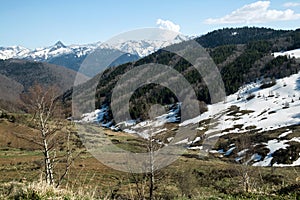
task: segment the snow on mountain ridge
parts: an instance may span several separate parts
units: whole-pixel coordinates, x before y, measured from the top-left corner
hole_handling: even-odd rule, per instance
[[[87,55],[93,51],[97,48],[119,50],[123,52],[137,55],[140,57],[146,56],[160,49],[169,45],[181,42],[188,39],[188,37],[181,36],[177,36],[172,40],[165,41],[153,40],[133,40],[118,42],[111,44],[104,43],[98,42],[90,44],[78,45],[74,44],[70,45],[65,45],[60,41],[56,42],[54,45],[46,47],[31,49],[20,46],[4,47],[0,47],[0,59],[8,59],[12,58],[25,59],[36,61],[46,61],[54,57],[65,54],[69,54],[74,53],[78,57],[82,56]]]
[[[188,40],[188,37],[178,36],[171,40],[166,40],[168,41],[160,40],[138,40],[120,41],[112,44],[110,43],[106,43],[100,44],[99,48],[103,48],[116,49],[126,53],[135,54],[139,56],[140,57],[144,57],[160,49],[170,45],[178,43],[183,41]]]
[[[12,46],[10,47],[0,47],[0,59],[7,59],[15,57],[22,57],[30,52],[30,49],[24,48],[26,47],[18,46]]]

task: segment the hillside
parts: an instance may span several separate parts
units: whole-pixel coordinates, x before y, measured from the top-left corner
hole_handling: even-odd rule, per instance
[[[87,57],[88,55],[77,56],[77,55],[73,53],[69,53],[67,54],[58,55],[52,58],[45,60],[45,62],[46,62],[57,65],[67,67],[65,68],[71,69],[78,72],[82,63]],[[100,49],[97,51],[101,51],[103,55],[103,57],[111,54],[115,54],[119,55],[118,58],[113,61],[109,66],[116,66],[124,63],[131,62],[135,61],[139,59],[139,57],[140,56],[127,53],[122,52],[122,51],[111,49]],[[94,74],[85,73],[85,75],[90,76],[92,77]]]
[[[281,78],[298,72],[300,67],[294,58],[281,57],[273,58],[272,53],[298,46],[298,42],[295,38],[300,34],[299,30],[295,31],[278,31],[270,29],[260,28],[237,28],[235,29],[224,29],[216,31],[217,35],[210,33],[195,39],[201,43],[199,44],[205,45],[204,41],[211,41],[208,45],[217,47],[211,48],[207,48],[208,51],[220,70],[221,74],[227,94],[234,94],[243,84],[251,82],[262,77],[269,78]],[[88,104],[95,103],[96,108],[100,108],[104,105],[109,105],[111,96],[111,92],[115,85],[122,75],[131,69],[138,66],[149,63],[157,63],[167,65],[172,67],[183,75],[191,84],[196,93],[198,100],[207,104],[211,103],[208,90],[202,78],[188,62],[180,57],[162,49],[150,55],[135,62],[121,65],[106,70],[101,78],[97,76],[81,87],[88,91],[91,85],[97,84],[96,98],[95,102],[85,102]],[[168,91],[158,86],[150,85],[136,91],[131,99],[131,114],[134,119],[147,119],[145,114],[149,108],[148,104],[161,103],[165,105],[174,102],[174,96]],[[68,92],[64,97],[67,104],[70,101],[72,93]],[[210,43],[219,39],[223,34],[222,46],[216,46],[220,43]],[[230,32],[236,32],[235,37],[227,34]],[[81,100],[83,102],[87,101],[83,96]],[[176,44],[172,46],[180,47],[181,44]],[[256,37],[247,37],[256,34]],[[239,34],[244,37],[239,38]],[[91,112],[91,110],[86,110],[86,112]]]
[[[212,153],[216,153],[236,161],[242,160],[248,164],[256,166],[300,166],[300,158],[299,154],[300,150],[299,124],[300,124],[299,114],[300,106],[299,87],[300,73],[285,78],[276,80],[276,82],[271,82],[261,81],[242,86],[235,94],[228,96],[224,102],[208,106],[208,112],[193,119],[184,122],[179,126],[186,126],[194,124],[200,124],[201,128],[201,137],[214,138],[222,137],[216,148]],[[202,149],[204,144],[195,140],[186,143],[191,144],[191,149]],[[247,143],[242,145],[237,141],[245,136],[249,137]]]
[[[96,98],[95,102],[87,101],[84,95],[77,99],[81,105],[89,107],[94,102],[97,110],[87,111],[79,122],[84,123],[97,123],[104,127],[139,135],[148,139],[147,128],[154,127],[159,141],[168,144],[177,132],[178,127],[182,126],[188,129],[197,131],[196,138],[183,138],[175,144],[186,144],[192,150],[198,150],[207,145],[203,143],[206,138],[222,136],[217,146],[208,146],[227,160],[234,161],[240,159],[246,159],[241,152],[249,147],[249,154],[246,161],[250,164],[264,166],[279,165],[299,165],[298,157],[299,147],[298,129],[293,127],[300,123],[297,111],[299,107],[298,86],[300,63],[295,57],[287,56],[274,56],[274,52],[294,46],[297,42],[292,39],[297,32],[277,32],[273,30],[273,34],[261,37],[268,39],[261,40],[260,36],[256,41],[250,37],[250,41],[244,44],[229,44],[207,49],[220,70],[228,98],[221,103],[211,105],[211,100],[206,85],[200,76],[186,60],[180,59],[177,55],[161,50],[136,62],[123,65],[106,70],[100,80],[100,75],[80,86],[77,92],[81,90],[87,92],[92,84],[97,84]],[[130,99],[130,112],[132,119],[124,122],[114,121],[110,107],[111,92],[120,77],[128,71],[140,65],[153,62],[171,66],[182,74],[192,85],[196,92],[202,114],[190,122],[186,121],[178,125],[181,120],[182,109],[179,104],[175,105],[177,99],[169,90],[154,84],[137,88]],[[162,104],[167,112],[151,121],[149,114],[154,104]],[[239,146],[238,141],[246,134],[251,134],[249,146]],[[278,139],[279,135],[285,133],[288,129],[296,129],[288,138]],[[251,35],[251,31],[258,33],[257,29],[247,29]],[[238,32],[245,29],[230,29]],[[262,29],[261,32],[270,31],[269,29]],[[65,97],[70,99],[71,92]],[[282,156],[284,151],[287,156]],[[180,47],[180,43],[175,45]]]
[[[21,60],[13,59],[7,60],[0,60],[0,92],[0,98],[6,105],[10,103],[18,103],[20,94],[25,91],[35,83],[38,83],[45,86],[50,86],[55,85],[59,87],[61,91],[65,91],[73,86],[76,75],[76,72],[73,71],[60,66],[55,65],[46,63]],[[85,79],[85,76],[79,75],[83,79]]]
[[[299,87],[300,73],[291,76],[276,80],[263,80],[248,84],[243,86],[234,94],[227,96],[224,102],[208,105],[207,111],[195,118],[187,120],[179,124],[180,118],[180,105],[170,107],[169,112],[157,117],[153,120],[148,120],[141,122],[137,119],[119,123],[111,127],[112,131],[121,129],[129,134],[135,134],[146,139],[150,137],[147,131],[149,127],[155,128],[155,132],[159,140],[167,145],[174,139],[174,135],[180,127],[194,130],[197,129],[196,134],[192,136],[187,135],[175,144],[184,144],[190,150],[195,151],[204,150],[209,147],[209,152],[227,161],[238,162],[245,162],[249,165],[260,166],[300,166],[300,142],[299,127],[300,121],[299,116],[300,104]],[[93,112],[84,114],[79,122],[82,123],[99,123],[101,126],[109,128],[111,124],[105,123],[108,107],[103,107]],[[208,141],[213,138],[219,141],[216,146],[208,146]],[[247,141],[242,146],[240,143],[245,137],[249,137]]]

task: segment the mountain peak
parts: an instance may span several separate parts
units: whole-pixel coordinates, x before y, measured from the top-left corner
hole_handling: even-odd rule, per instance
[[[59,47],[66,47],[61,41],[57,41],[54,46]]]
[[[176,36],[173,40],[179,42],[185,41],[189,40],[189,37],[184,35],[180,35],[180,34]]]

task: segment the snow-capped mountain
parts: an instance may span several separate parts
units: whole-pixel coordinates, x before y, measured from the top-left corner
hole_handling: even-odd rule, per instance
[[[33,50],[20,46],[4,47],[0,47],[0,59],[7,59],[11,58],[26,59],[36,61],[48,61],[55,57],[71,54],[77,57],[81,57],[87,55],[97,48],[118,50],[123,52],[128,53],[142,57],[146,56],[160,49],[169,45],[181,42],[188,39],[188,37],[178,35],[172,40],[165,41],[161,40],[132,40],[114,43],[113,44],[103,43],[99,42],[90,44],[82,45],[64,45],[60,40],[51,46],[39,48]]]
[[[66,67],[75,71],[79,70],[82,63],[88,55],[97,49],[97,53],[102,55],[105,57],[109,57],[106,55],[112,55],[116,54],[121,55],[108,66],[114,66],[123,64],[129,62],[133,62],[154,52],[160,49],[169,45],[181,42],[188,39],[187,37],[179,35],[171,40],[134,40],[122,41],[111,43],[103,43],[99,42],[91,44],[81,45],[64,45],[60,40],[51,46],[41,48],[37,48],[33,50],[23,47],[19,46],[7,47],[0,47],[0,59],[9,59],[11,58],[24,59],[32,61],[48,62],[49,63]],[[92,73],[80,72],[86,75],[91,77],[96,74]]]
[[[95,49],[96,49],[99,44],[98,43],[85,45],[75,45],[65,46],[60,40],[53,45],[48,47],[38,48],[37,48],[33,50],[23,47],[19,46],[7,47],[0,47],[0,59],[7,59],[11,58],[26,59],[36,61],[46,61],[52,58],[60,55],[73,53],[79,57],[80,57],[89,53]]]
[[[26,47],[18,46],[13,46],[9,47],[0,47],[0,59],[18,58],[26,57],[30,52],[30,49],[24,48]]]
[[[52,46],[51,46],[43,48],[38,48],[31,51],[26,55],[20,58],[23,58],[36,61],[47,61],[54,57],[56,57],[60,55],[69,54],[74,54],[78,57],[80,57],[84,55],[86,55],[92,51],[97,48],[97,44],[81,45],[74,45],[66,46],[60,41],[59,41]]]
[[[102,48],[115,49],[119,50],[123,52],[129,53],[134,55],[138,55],[140,57],[144,57],[158,50],[167,46],[191,39],[189,37],[181,35],[177,35],[176,37],[171,40],[131,40],[123,42],[116,42],[112,44],[103,43],[98,47]]]

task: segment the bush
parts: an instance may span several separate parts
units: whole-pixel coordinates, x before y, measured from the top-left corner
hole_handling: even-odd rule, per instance
[[[267,82],[263,83],[260,87],[260,89],[263,89],[271,87],[275,85],[276,85],[276,81],[270,81],[272,82]]]
[[[10,115],[9,115],[7,119],[9,120],[7,121],[14,123],[16,119],[15,118],[14,116]]]
[[[0,118],[6,118],[7,117],[7,113],[1,110],[0,111]]]
[[[255,96],[255,94],[249,94],[246,99],[248,101],[254,98]]]
[[[6,119],[10,122],[14,123],[16,119],[15,118],[13,115],[10,115],[5,112],[1,110],[0,111],[0,118]]]

